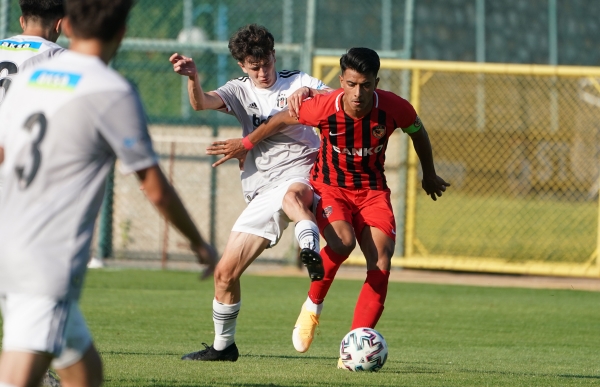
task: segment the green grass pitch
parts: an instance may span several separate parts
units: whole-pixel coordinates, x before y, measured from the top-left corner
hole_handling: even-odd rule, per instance
[[[583,386],[600,384],[600,365],[598,358],[600,343],[599,294],[593,292],[391,283],[385,312],[377,328],[385,337],[389,346],[389,360],[379,373],[354,373],[336,369],[339,342],[349,328],[361,281],[340,279],[335,282],[326,301],[318,334],[309,352],[301,354],[295,352],[291,343],[291,331],[308,287],[308,279],[246,276],[242,280],[243,293],[242,308],[238,321],[237,342],[241,355],[236,363],[182,362],[181,355],[201,348],[201,341],[212,343],[212,281],[197,282],[197,274],[188,272],[127,270],[98,270],[89,273],[81,305],[105,365],[106,386],[186,386],[552,386]]]

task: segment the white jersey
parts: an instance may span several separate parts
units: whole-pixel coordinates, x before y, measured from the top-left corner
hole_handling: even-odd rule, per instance
[[[244,169],[241,173],[242,187],[246,202],[250,202],[260,191],[275,186],[285,180],[301,177],[307,178],[317,155],[320,143],[319,137],[312,127],[301,125],[292,125],[286,127],[280,132],[262,141],[249,151],[244,164]],[[224,102],[228,113],[234,115],[242,125],[244,137],[248,135],[269,117],[287,108],[287,97],[301,87],[307,86],[313,89],[322,89],[327,87],[319,80],[299,71],[282,71],[277,74],[277,81],[269,88],[257,88],[248,77],[241,77],[230,81],[215,91]]]
[[[58,57],[17,75],[12,81],[11,90],[0,107],[0,146],[5,149],[4,187],[0,204],[0,294],[9,292],[75,298],[79,295],[88,259],[94,226],[103,198],[106,177],[117,156],[121,161],[120,166],[123,173],[141,170],[157,164],[139,97],[126,80],[96,57],[68,51]]]
[[[10,85],[11,79],[15,74],[63,52],[66,50],[57,44],[36,36],[18,35],[6,39],[0,40],[0,102],[3,100],[4,96]]]

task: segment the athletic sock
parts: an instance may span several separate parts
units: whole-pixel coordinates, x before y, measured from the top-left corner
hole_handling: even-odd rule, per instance
[[[374,328],[382,314],[384,307],[384,303],[386,298],[390,272],[379,270],[368,270],[366,279],[364,283],[356,305],[351,329],[362,327]]]
[[[224,349],[235,342],[235,338],[234,338],[238,314],[241,306],[241,301],[235,304],[230,305],[221,303],[214,299],[213,302],[213,319],[215,331],[215,337],[213,345],[215,349],[220,351]]]
[[[295,235],[298,242],[300,248],[308,248],[318,252],[320,248],[319,230],[317,224],[310,220],[302,220],[297,222],[295,226]]]
[[[310,298],[311,297],[307,297],[307,299],[305,302],[304,307],[309,311],[314,313],[318,315],[320,315],[323,307],[323,303],[322,302],[318,304],[314,303]]]
[[[331,285],[340,266],[348,258],[335,253],[329,246],[325,246],[320,253],[324,268],[324,276],[323,280],[311,282],[310,288],[308,294],[310,300],[315,304],[321,304],[326,296]]]

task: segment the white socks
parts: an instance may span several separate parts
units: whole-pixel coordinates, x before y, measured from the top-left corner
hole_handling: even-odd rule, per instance
[[[241,306],[241,301],[231,305],[219,303],[215,298],[213,301],[213,319],[215,331],[215,337],[213,345],[214,349],[221,351],[228,347],[229,345],[233,344],[235,340],[234,338],[238,314]]]
[[[314,313],[318,315],[320,315],[323,307],[323,303],[319,304],[317,304],[313,303],[309,296],[307,299],[304,305],[307,310]]]
[[[308,248],[317,252],[320,252],[320,247],[319,230],[317,225],[313,222],[309,220],[302,220],[297,222],[295,226],[295,235],[298,242],[300,248]]]

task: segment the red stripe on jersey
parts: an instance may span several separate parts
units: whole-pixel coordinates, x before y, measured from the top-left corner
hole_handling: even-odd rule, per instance
[[[415,122],[416,112],[410,103],[393,93],[381,90],[375,90],[372,112],[357,121],[343,112],[341,99],[343,94],[343,88],[330,93],[318,95],[311,99],[303,102],[300,109],[300,123],[321,129],[321,149],[311,172],[311,178],[329,185],[347,188],[367,188],[375,190],[386,190],[387,185],[384,173],[385,154],[389,137],[396,128],[407,128]]]

